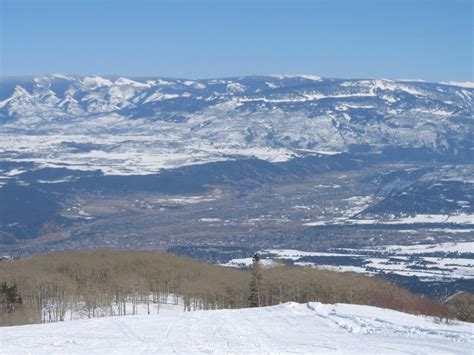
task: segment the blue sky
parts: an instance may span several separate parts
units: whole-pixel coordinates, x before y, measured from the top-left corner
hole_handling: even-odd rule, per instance
[[[279,0],[233,0],[171,0],[167,1],[135,0],[0,0],[1,8],[0,76],[55,73],[204,78],[256,74],[284,73],[291,74],[305,73],[331,77],[350,77],[417,78],[433,81],[450,80],[463,81],[472,80],[472,28],[473,6],[470,0],[425,1],[421,0],[329,0],[325,1]]]

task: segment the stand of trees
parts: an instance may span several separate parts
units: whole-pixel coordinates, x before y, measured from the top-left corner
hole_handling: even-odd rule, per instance
[[[454,295],[448,300],[447,304],[448,308],[452,311],[456,318],[460,320],[470,322],[474,322],[474,295],[468,292],[463,291]]]
[[[170,254],[152,252],[101,250],[98,251],[50,253],[22,258],[17,260],[0,262],[0,284],[5,284],[7,288],[15,287],[17,306],[12,309],[5,300],[2,292],[0,325],[9,325],[63,321],[67,315],[79,311],[91,318],[106,315],[117,315],[136,314],[137,305],[147,305],[150,313],[150,303],[158,304],[172,296],[184,302],[184,310],[235,308],[273,305],[289,301],[301,302],[316,301],[327,303],[351,303],[371,305],[414,313],[445,317],[450,315],[449,310],[441,303],[416,296],[381,279],[353,273],[343,273],[300,267],[279,266],[264,268],[255,260],[251,271],[234,269],[198,262],[191,259]]]

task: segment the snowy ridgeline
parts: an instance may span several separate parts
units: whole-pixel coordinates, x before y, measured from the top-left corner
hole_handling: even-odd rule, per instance
[[[426,354],[445,353],[469,354],[472,350],[473,324],[458,322],[443,323],[431,317],[415,316],[395,311],[366,306],[342,304],[328,305],[317,303],[300,304],[287,303],[277,306],[249,309],[185,312],[180,311],[138,316],[112,317],[47,324],[0,328],[0,346],[3,354],[46,353],[164,353],[176,352],[181,354],[202,353],[291,353],[295,352],[316,353],[370,353],[379,354],[422,353]]]
[[[1,80],[0,85],[0,157],[10,161],[31,162],[43,167],[66,167],[76,170],[99,170],[108,175],[152,174],[166,169],[208,162],[231,160],[237,157],[254,157],[273,162],[287,161],[296,155],[341,152],[356,144],[380,147],[428,148],[440,152],[464,152],[471,155],[473,83],[430,83],[414,81],[331,79],[306,75],[292,76],[258,76],[194,81],[190,80],[149,78],[142,79],[65,76],[56,74],[37,78]],[[11,169],[0,175],[10,179],[18,170]]]

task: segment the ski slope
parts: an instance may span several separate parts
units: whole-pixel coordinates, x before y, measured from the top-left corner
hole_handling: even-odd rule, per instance
[[[409,315],[404,313],[367,306],[341,304],[331,305],[316,303],[303,304],[288,303],[277,306],[251,309],[187,312],[168,312],[164,314],[100,318],[61,323],[0,328],[0,354],[64,354],[85,353],[92,354],[123,353],[178,353],[182,354],[205,353],[225,354],[242,353],[347,353],[401,354],[405,353],[430,354],[443,353],[472,354],[473,324],[459,322],[439,323],[428,317]]]

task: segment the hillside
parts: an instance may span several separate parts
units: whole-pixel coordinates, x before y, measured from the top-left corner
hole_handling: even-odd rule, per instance
[[[198,80],[85,76],[71,76],[56,74],[33,78],[4,78],[0,85],[0,153],[0,160],[29,161],[44,167],[65,167],[77,170],[101,170],[104,174],[133,175],[151,174],[166,168],[253,157],[272,162],[286,161],[295,156],[321,152],[329,154],[363,148],[378,151],[388,150],[393,155],[404,155],[400,148],[418,149],[456,161],[472,161],[471,151],[473,134],[472,107],[473,87],[467,84],[371,79],[335,79],[304,75],[255,76]]]
[[[434,354],[438,353],[467,354],[472,350],[472,324],[457,322],[449,324],[438,323],[435,319],[407,314],[374,307],[342,304],[328,305],[318,303],[298,304],[293,302],[280,305],[255,309],[248,309],[170,313],[163,315],[114,317],[61,323],[1,328],[2,352],[10,354],[31,352],[52,353],[180,353],[184,354],[197,353],[286,353],[295,352],[318,353],[366,353],[380,354],[427,353]]]
[[[6,281],[1,290],[1,299],[0,325],[15,325],[63,321],[81,315],[85,318],[91,318],[113,315],[138,315],[140,308],[148,309],[148,313],[157,313],[152,310],[159,308],[172,297],[183,302],[182,309],[193,310],[226,309],[276,305],[287,302],[311,302],[364,304],[417,314],[431,315],[445,319],[453,316],[452,312],[439,302],[415,295],[382,279],[351,273],[344,273],[293,266],[258,267],[250,272],[195,261],[175,255],[149,252],[100,250],[93,252],[52,253],[22,258],[17,260],[0,262],[0,280]]]
[[[471,252],[474,239],[474,122],[472,118],[473,83],[405,81],[401,80],[325,78],[312,75],[264,75],[196,80],[179,78],[52,75],[33,77],[8,77],[0,82],[0,254],[15,256],[52,251],[108,248],[150,250],[170,252],[225,266],[252,257],[256,251],[281,250],[321,253],[296,262],[317,267],[340,267],[367,274],[381,275],[417,293],[441,299],[460,291],[474,292]],[[383,250],[386,246],[443,245],[447,243],[468,245],[461,254],[392,256],[387,264],[378,251],[367,257],[367,249]],[[284,263],[293,264],[292,260],[280,258]]]

